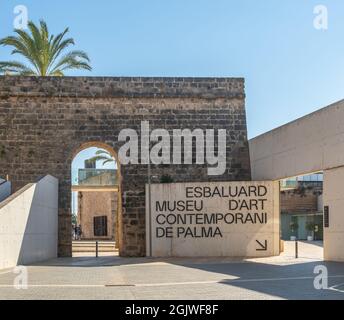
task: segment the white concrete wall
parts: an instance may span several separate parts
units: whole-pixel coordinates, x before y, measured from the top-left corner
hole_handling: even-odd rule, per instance
[[[320,171],[324,171],[324,191],[323,200],[324,206],[329,206],[330,212],[330,227],[324,229],[324,259],[331,261],[344,261],[344,193],[343,189],[344,173],[344,99],[327,107],[257,137],[249,141],[251,162],[252,179],[263,179],[276,180]]]
[[[30,184],[8,198],[0,204],[0,269],[8,268],[46,260],[57,256],[58,220],[58,180],[51,176],[47,176],[36,183]]]
[[[279,255],[280,243],[279,184],[275,182],[259,181],[251,182],[225,182],[152,184],[151,189],[152,200],[151,211],[151,220],[149,215],[148,186],[146,186],[146,215],[147,255],[155,257],[262,257]],[[205,188],[224,190],[239,188],[255,188],[261,187],[266,188],[268,194],[259,196],[253,194],[247,195],[242,194],[235,197],[215,195],[211,197],[203,197],[191,196],[187,194],[188,188]],[[245,218],[257,214],[266,213],[267,220],[263,222],[253,221],[247,221],[243,223],[239,221],[235,222],[220,221],[216,223],[204,224],[202,217],[205,213],[209,216],[213,214],[219,214],[235,216],[239,214]],[[188,210],[177,211],[157,210],[157,201],[161,205],[163,201],[177,202],[184,201],[197,202],[198,206],[203,202],[203,207],[200,212],[191,206]],[[200,220],[186,223],[168,223],[162,220],[167,216],[181,216],[198,215],[202,216]],[[255,201],[263,201],[264,205],[257,207],[250,207],[236,208],[228,205],[234,200],[241,204],[245,200],[248,206]],[[214,230],[217,226],[223,235],[214,237],[200,236],[202,228]],[[171,236],[158,236],[157,233],[170,227]],[[194,235],[178,234],[178,230],[188,228]],[[261,250],[264,245],[265,249]]]
[[[253,180],[274,180],[297,176],[303,174],[311,173],[344,165],[344,99],[334,104],[257,137],[249,141],[251,163],[252,177]]]
[[[343,186],[344,176],[344,167],[324,171],[324,206],[329,206],[329,228],[324,228],[324,259],[328,261],[344,261],[344,190]]]

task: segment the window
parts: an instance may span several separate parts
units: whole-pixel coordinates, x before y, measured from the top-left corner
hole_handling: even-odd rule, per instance
[[[94,236],[107,236],[107,216],[100,216],[98,217],[94,217]]]

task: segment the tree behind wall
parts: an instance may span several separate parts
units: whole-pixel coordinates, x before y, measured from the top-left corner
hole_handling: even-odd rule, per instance
[[[92,70],[89,57],[83,50],[64,52],[69,47],[75,44],[74,39],[65,37],[69,31],[68,27],[61,33],[56,36],[50,34],[47,25],[42,19],[37,27],[31,20],[28,24],[29,32],[15,28],[15,36],[9,36],[0,40],[0,45],[13,48],[11,55],[17,54],[26,60],[26,63],[15,61],[0,61],[0,74],[11,75],[38,76],[64,76],[66,70],[79,69]]]

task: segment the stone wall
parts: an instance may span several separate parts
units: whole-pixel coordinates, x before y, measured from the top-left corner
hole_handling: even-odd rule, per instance
[[[281,196],[281,213],[314,213],[318,212],[318,194],[312,189],[307,189],[302,193],[298,192],[298,190],[290,190],[282,191]]]
[[[141,120],[150,120],[151,129],[164,128],[170,131],[174,129],[227,129],[227,170],[221,177],[207,176],[207,165],[174,165],[152,166],[152,175],[159,177],[168,174],[174,182],[250,180],[251,176],[246,126],[244,79],[222,78],[82,78],[70,77],[56,78],[16,77],[6,76],[0,78],[0,176],[9,175],[14,191],[46,174],[51,174],[59,179],[59,256],[71,256],[71,163],[76,153],[83,147],[103,143],[118,151],[123,142],[118,142],[118,134],[124,127],[140,131]],[[147,165],[128,165],[121,167],[122,212],[120,222],[120,254],[124,256],[141,256],[145,254],[145,184],[147,180]]]

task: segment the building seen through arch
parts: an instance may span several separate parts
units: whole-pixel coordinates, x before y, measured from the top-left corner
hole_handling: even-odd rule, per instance
[[[118,220],[118,199],[119,195],[117,174],[118,174],[116,158],[108,151],[99,147],[89,147],[80,151],[74,158],[72,164],[72,224],[73,254],[94,254],[95,248],[95,241],[98,241],[98,245],[101,252],[114,253],[116,246],[118,249],[118,239],[116,244]]]

